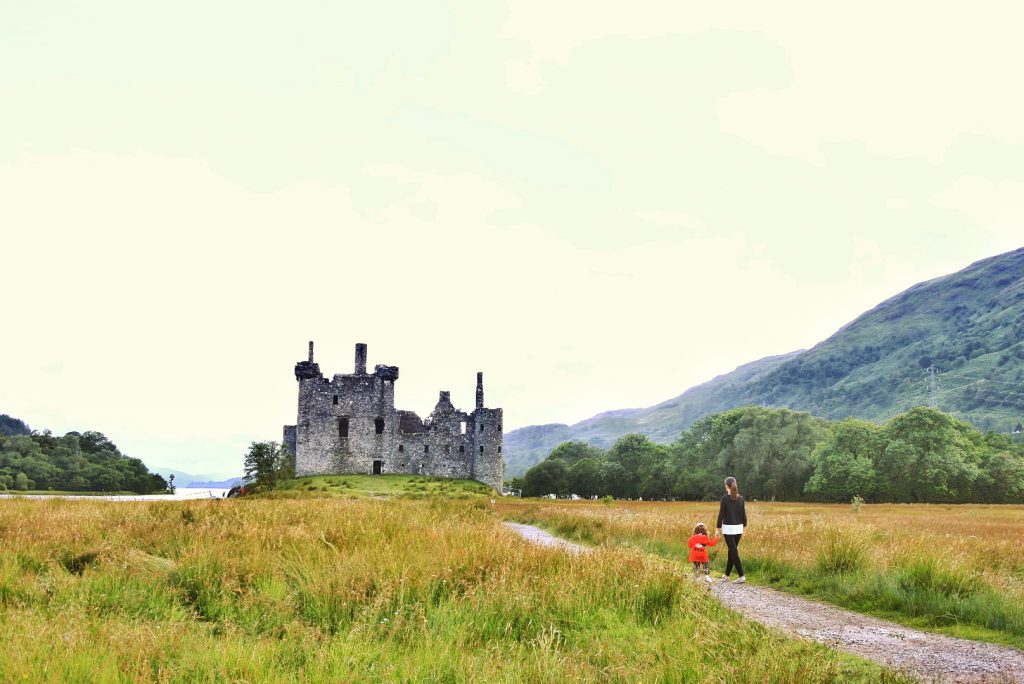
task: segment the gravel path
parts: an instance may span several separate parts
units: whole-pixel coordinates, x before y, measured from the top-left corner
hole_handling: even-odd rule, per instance
[[[717,582],[707,586],[723,603],[748,618],[790,634],[817,641],[920,677],[929,682],[1024,682],[1024,651],[1017,649],[923,632],[800,597],[749,584],[737,585],[727,582]],[[561,547],[576,553],[590,552],[590,548],[558,538],[537,527],[509,522],[505,524],[530,541],[541,545]]]

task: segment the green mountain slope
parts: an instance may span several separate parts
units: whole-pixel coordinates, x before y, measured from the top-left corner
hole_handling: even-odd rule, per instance
[[[508,474],[519,475],[563,440],[579,440],[606,447],[621,435],[635,431],[667,443],[700,417],[749,403],[792,408],[828,418],[856,417],[880,421],[930,400],[928,367],[936,367],[936,406],[984,430],[1007,431],[1024,419],[1024,248],[973,263],[962,271],[916,285],[871,309],[810,350],[759,360],[691,389],[676,398],[648,408],[610,411],[572,425],[531,426],[511,432],[504,438]]]
[[[555,446],[565,441],[582,441],[605,448],[611,446],[617,438],[629,433],[642,433],[659,442],[670,442],[697,419],[709,414],[735,407],[735,398],[741,394],[745,385],[756,381],[785,362],[795,358],[803,352],[794,352],[786,355],[770,357],[743,365],[731,372],[694,387],[674,398],[648,408],[616,410],[602,413],[573,425],[553,424],[524,427],[504,435],[504,447],[507,477],[522,475],[529,467],[545,458]]]
[[[798,408],[829,419],[851,416],[880,421],[930,400],[928,367],[935,365],[937,407],[986,430],[1007,431],[1024,416],[1024,248],[975,263],[957,273],[921,283],[870,310],[815,347],[744,388],[738,401]]]

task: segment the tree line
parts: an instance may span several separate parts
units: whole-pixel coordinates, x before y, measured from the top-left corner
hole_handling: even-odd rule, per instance
[[[671,444],[657,444],[640,434],[625,435],[606,451],[580,442],[564,442],[512,484],[523,489],[523,496],[570,495],[627,498],[701,500],[718,499],[725,475],[737,476],[747,499],[799,501],[849,502],[855,495],[868,502],[1024,502],[1024,447],[1008,435],[982,432],[948,414],[926,407],[916,407],[881,424],[854,419],[830,421],[805,413],[776,408],[744,407],[701,418]]]
[[[124,455],[104,434],[95,431],[69,432],[63,436],[57,436],[46,431],[27,434],[0,434],[0,490],[41,490],[154,493],[168,490],[168,483],[161,475],[150,473],[141,460]]]

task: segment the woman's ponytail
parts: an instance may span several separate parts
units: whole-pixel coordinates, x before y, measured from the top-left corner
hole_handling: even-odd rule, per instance
[[[731,500],[736,501],[740,497],[737,480],[731,476],[726,478],[724,482]]]

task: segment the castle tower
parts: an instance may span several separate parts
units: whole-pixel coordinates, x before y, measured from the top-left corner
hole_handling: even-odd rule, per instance
[[[473,479],[489,484],[500,491],[503,482],[504,464],[502,452],[503,440],[503,409],[489,409],[484,406],[483,373],[478,371],[476,387],[476,407],[470,416],[470,428],[472,432],[472,474]]]
[[[364,343],[357,343],[355,346],[355,364],[354,373],[361,375],[366,374],[367,358],[367,345]]]
[[[469,415],[452,405],[450,392],[441,390],[437,404],[425,421],[411,411],[395,410],[394,385],[400,375],[398,367],[377,364],[371,373],[367,373],[367,344],[355,344],[355,361],[352,373],[324,377],[314,359],[314,346],[310,341],[307,359],[295,364],[295,376],[299,384],[297,424],[284,427],[283,440],[295,455],[296,473],[299,477],[320,474],[372,474],[403,473],[474,479],[500,490],[503,481],[502,432],[502,410],[484,407],[483,374],[477,373],[475,410]]]

